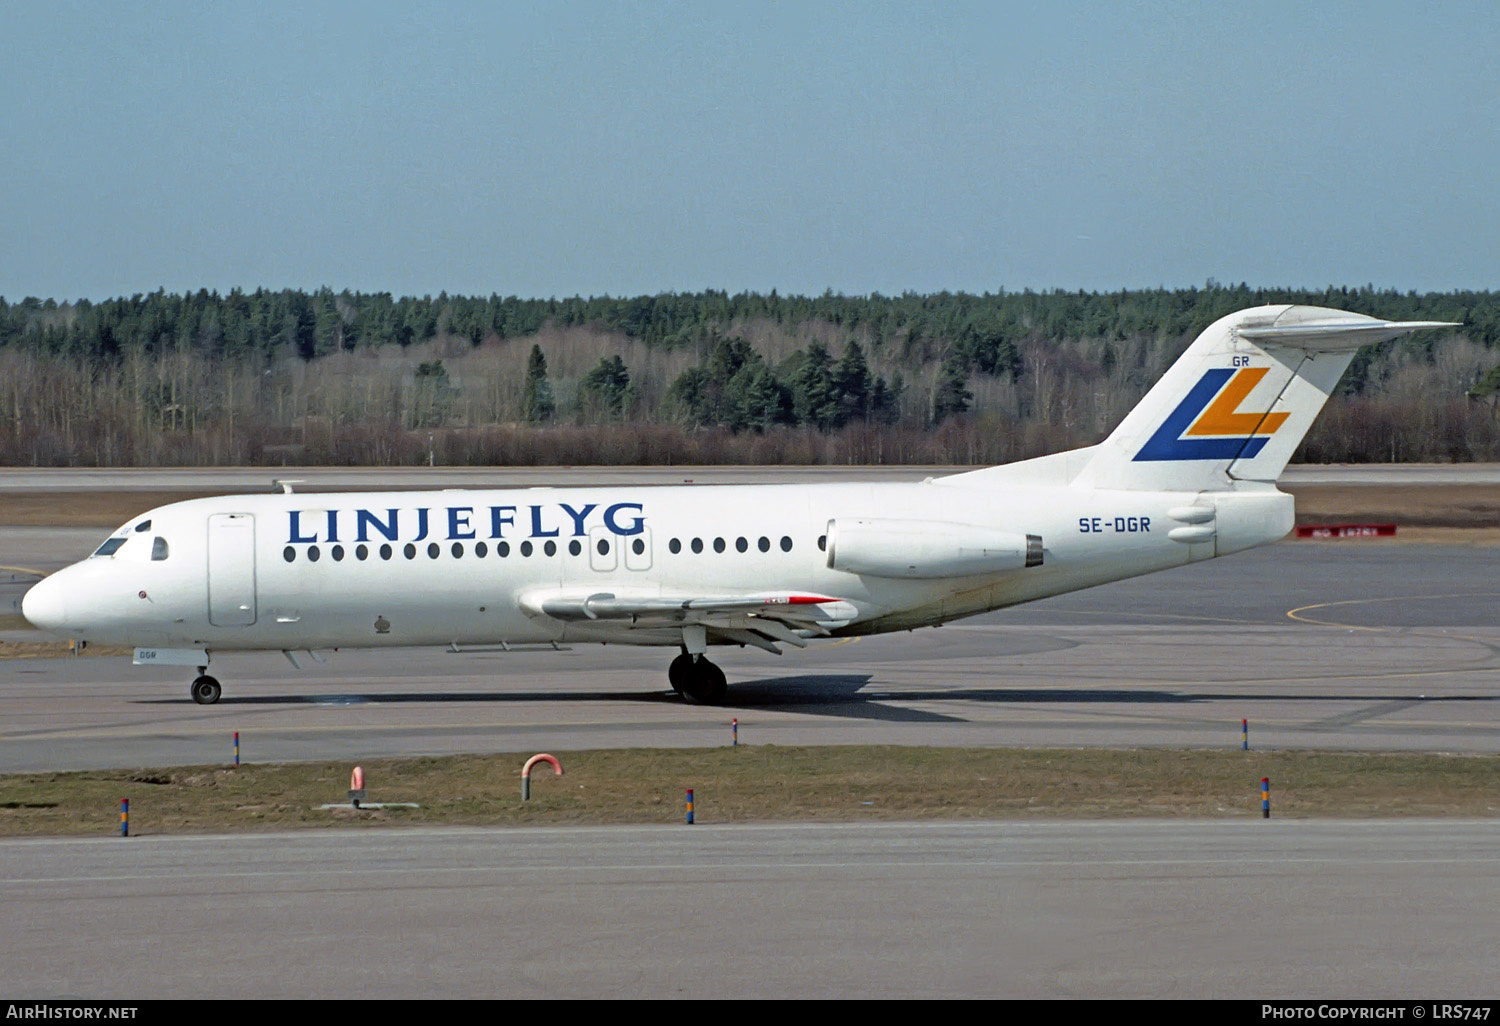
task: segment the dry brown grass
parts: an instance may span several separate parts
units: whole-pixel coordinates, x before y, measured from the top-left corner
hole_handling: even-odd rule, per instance
[[[899,747],[744,747],[589,751],[563,755],[564,777],[533,771],[531,802],[520,801],[520,754],[366,761],[367,802],[419,802],[418,809],[321,810],[319,804],[346,802],[350,765],[307,763],[0,776],[0,835],[117,833],[120,798],[130,798],[132,834],[240,831],[353,824],[539,825],[585,823],[671,823],[683,819],[685,788],[693,788],[699,822],[1158,817],[1259,817],[1261,776],[1270,776],[1276,817],[1497,816],[1500,769],[1492,758],[1418,754],[1125,750],[1026,750]]]
[[[0,660],[45,658],[102,657],[131,657],[134,651],[132,647],[109,645],[90,645],[80,652],[74,648],[66,641],[31,641],[15,642],[0,640]],[[21,624],[11,625],[12,629],[19,627],[24,629],[30,627],[23,620]]]
[[[1474,484],[1470,485],[1289,485],[1282,488],[1295,497],[1298,523],[1393,522],[1404,526],[1438,528],[1500,528],[1500,486]]]

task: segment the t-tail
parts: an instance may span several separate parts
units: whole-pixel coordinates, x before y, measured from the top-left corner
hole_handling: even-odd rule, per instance
[[[1106,440],[1095,448],[1073,484],[1101,489],[1168,491],[1222,491],[1236,488],[1238,482],[1275,483],[1359,348],[1418,330],[1458,326],[1447,322],[1393,322],[1335,309],[1276,304],[1243,310],[1215,321],[1193,343]]]

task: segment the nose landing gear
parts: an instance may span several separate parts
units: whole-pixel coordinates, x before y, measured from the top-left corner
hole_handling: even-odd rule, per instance
[[[722,670],[702,655],[694,655],[684,651],[670,663],[668,670],[668,679],[671,686],[689,703],[714,705],[722,703],[727,693],[727,681]]]
[[[222,693],[222,688],[218,680],[206,674],[207,667],[199,667],[199,676],[195,678],[190,687],[190,694],[194,702],[201,705],[212,705],[219,701]]]

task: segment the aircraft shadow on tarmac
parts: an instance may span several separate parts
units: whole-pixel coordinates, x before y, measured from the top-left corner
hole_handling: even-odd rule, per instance
[[[871,674],[807,675],[765,679],[735,685],[719,708],[795,709],[801,712],[905,722],[964,722],[962,717],[881,705],[888,695],[870,696],[859,693],[873,679]],[[217,705],[361,705],[368,704],[535,703],[620,702],[681,705],[683,698],[665,689],[649,691],[554,691],[428,692],[311,694],[223,697]],[[138,699],[138,705],[181,705],[189,700],[185,698]],[[940,693],[934,697],[958,697],[960,692]]]
[[[866,694],[862,690],[871,680],[871,675],[808,675],[773,678],[737,683],[730,689],[724,708],[794,709],[806,713],[886,719],[922,719],[916,710],[898,709],[882,703],[955,701],[1000,704],[1084,704],[1174,705],[1218,701],[1242,703],[1308,701],[1346,702],[1361,705],[1472,702],[1500,702],[1500,696],[1436,696],[1377,694],[1297,694],[1262,692],[1229,692],[1197,693],[1184,691],[1058,688],[879,688]],[[963,721],[963,716],[930,714],[932,720]]]
[[[1213,701],[1243,703],[1315,701],[1389,705],[1500,701],[1500,696],[1437,696],[1357,693],[1324,694],[1251,691],[1202,693],[1183,691],[1105,688],[989,688],[943,687],[866,689],[872,683],[872,674],[806,674],[735,682],[720,708],[794,711],[806,714],[896,722],[966,722],[965,716],[910,708],[888,703],[959,702],[1024,705],[1045,704],[1072,705],[1179,705]],[[627,702],[645,704],[681,704],[681,697],[665,689],[646,691],[500,691],[357,693],[319,693],[259,696],[225,696],[220,705],[317,705],[410,704]],[[137,704],[184,704],[188,698],[140,699]]]

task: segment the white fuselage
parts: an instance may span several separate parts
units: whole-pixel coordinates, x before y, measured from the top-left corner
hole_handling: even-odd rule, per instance
[[[255,495],[190,500],[153,509],[115,533],[124,543],[54,574],[27,594],[25,614],[40,626],[89,642],[208,651],[583,641],[681,646],[683,629],[643,621],[553,617],[540,609],[543,599],[598,596],[639,600],[805,593],[839,600],[846,611],[817,634],[874,633],[923,626],[1170,567],[1275,540],[1291,529],[1291,498],[1267,485],[1214,493],[1095,490],[1048,482],[1047,461],[1033,461],[1041,471],[1024,465],[915,483],[636,487]],[[961,534],[968,524],[1041,537],[1041,564],[976,575],[901,578],[833,569],[826,549],[830,523],[858,520],[913,524]],[[709,632],[708,644],[734,643],[734,635]]]

